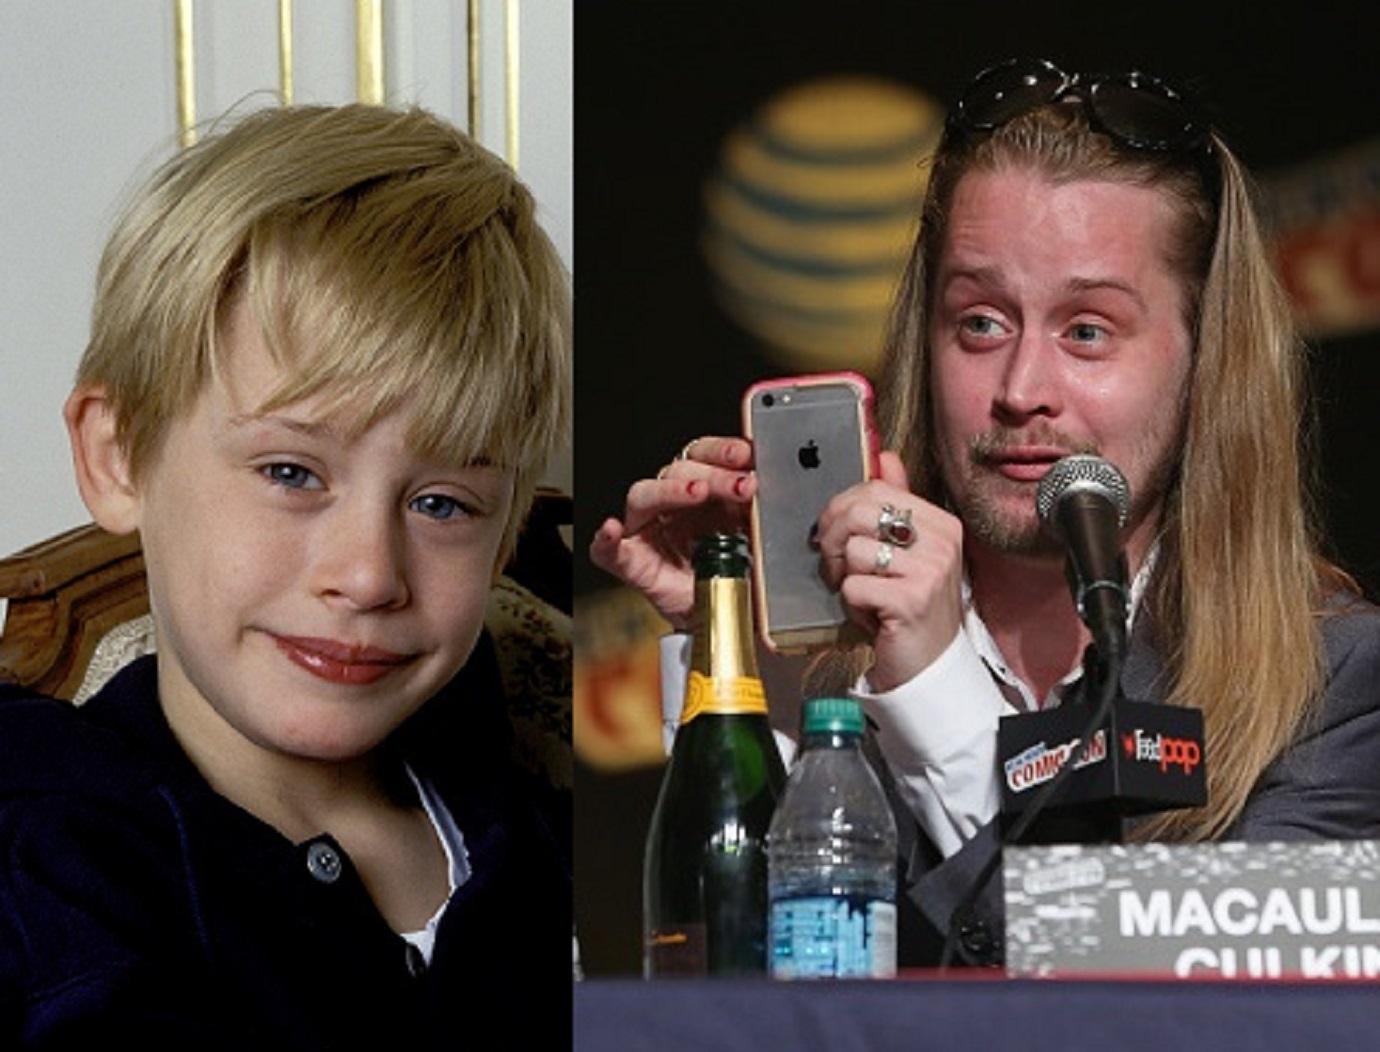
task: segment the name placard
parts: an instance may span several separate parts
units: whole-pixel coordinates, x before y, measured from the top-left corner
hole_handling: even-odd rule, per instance
[[[1007,970],[1018,977],[1105,974],[1191,978],[1380,978],[1380,841],[1169,845],[1007,847],[1004,852]]]

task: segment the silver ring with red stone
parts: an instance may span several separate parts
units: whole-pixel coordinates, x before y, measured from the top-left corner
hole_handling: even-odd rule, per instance
[[[916,530],[912,523],[912,512],[910,508],[898,509],[890,504],[883,504],[878,522],[877,531],[878,538],[901,548],[908,548],[916,539]]]

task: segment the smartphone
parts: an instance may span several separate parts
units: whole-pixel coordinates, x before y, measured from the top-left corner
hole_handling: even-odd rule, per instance
[[[849,642],[854,632],[838,595],[827,586],[821,574],[819,553],[811,539],[820,513],[835,494],[877,475],[878,437],[873,421],[873,393],[868,380],[854,372],[838,372],[772,379],[751,385],[743,397],[744,432],[753,444],[758,485],[751,511],[755,601],[759,634],[770,650],[794,654]]]

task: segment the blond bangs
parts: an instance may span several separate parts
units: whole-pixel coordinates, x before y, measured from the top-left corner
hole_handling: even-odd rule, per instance
[[[314,397],[343,430],[356,435],[395,411],[408,413],[413,451],[442,463],[491,462],[515,470],[517,490],[508,548],[538,476],[570,428],[569,298],[565,271],[535,220],[532,196],[501,160],[425,111],[356,106],[287,108],[257,113],[171,159],[120,223],[103,258],[92,335],[78,378],[111,391],[123,440],[136,473],[147,463],[171,420],[188,409],[222,365],[222,329],[234,304],[246,298],[265,343],[286,378],[259,411],[269,411]]]
[[[482,228],[461,244],[399,246],[398,236],[357,239],[328,228],[308,242],[302,230],[256,232],[245,267],[246,294],[266,345],[286,377],[257,410],[265,413],[311,398],[349,435],[356,437],[384,417],[403,410],[410,417],[409,444],[418,455],[450,465],[483,461],[518,470],[543,465],[564,432],[564,406],[552,393],[567,383],[560,273],[535,283],[523,270],[505,235]],[[433,262],[422,271],[399,274],[398,254]]]

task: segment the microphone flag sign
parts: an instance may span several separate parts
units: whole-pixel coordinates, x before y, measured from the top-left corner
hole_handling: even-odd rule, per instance
[[[1202,712],[1196,709],[1118,699],[1112,705],[1109,720],[1091,732],[1087,741],[1075,751],[1074,744],[1091,715],[1087,705],[1069,705],[1041,712],[1004,717],[998,725],[998,758],[1002,792],[1002,812],[1008,824],[1038,796],[1037,788],[1050,780],[1067,761],[1074,769],[1045,812],[1021,841],[1027,843],[1119,841],[1120,819],[1179,807],[1202,806],[1206,801],[1205,753]]]

